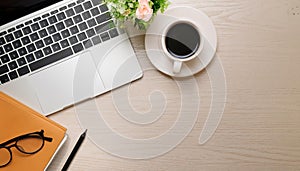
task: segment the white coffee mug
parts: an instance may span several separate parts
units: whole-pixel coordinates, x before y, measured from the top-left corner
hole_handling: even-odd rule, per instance
[[[173,73],[180,73],[182,66],[183,62],[191,61],[191,60],[195,58],[200,54],[203,49],[204,45],[204,41],[203,41],[201,33],[199,29],[192,21],[184,19],[183,19],[176,21],[169,24],[164,30],[162,36],[162,48],[166,56],[173,60]],[[170,52],[170,48],[167,47],[166,40],[168,34],[171,29],[175,34],[174,28],[179,25],[181,25],[193,28],[196,32],[194,32],[198,34],[186,36],[188,37],[194,36],[195,40],[192,41],[194,41],[198,40],[198,46],[193,49],[191,54],[183,55],[184,56],[176,55],[175,54],[175,53]],[[182,36],[180,37],[185,36],[184,34],[189,34],[187,33],[180,35]],[[183,48],[181,47],[177,46],[177,48]]]

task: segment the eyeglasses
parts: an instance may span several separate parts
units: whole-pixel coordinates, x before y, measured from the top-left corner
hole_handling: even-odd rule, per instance
[[[0,144],[0,168],[3,167],[7,166],[12,160],[12,153],[11,148],[14,147],[21,152],[25,154],[34,154],[38,152],[43,148],[45,141],[52,142],[52,138],[44,136],[44,130],[42,130],[38,132],[34,132],[19,136]]]

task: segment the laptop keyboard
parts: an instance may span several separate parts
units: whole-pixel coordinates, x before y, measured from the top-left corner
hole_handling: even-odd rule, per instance
[[[0,33],[0,84],[4,84],[19,77],[26,75],[41,68],[87,49],[116,37],[121,34],[117,28],[116,28],[106,5],[101,3],[101,0],[93,0],[89,1],[85,0],[80,0],[59,8],[28,21],[25,22]]]

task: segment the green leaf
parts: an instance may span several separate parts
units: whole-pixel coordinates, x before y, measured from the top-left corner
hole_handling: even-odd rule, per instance
[[[153,19],[156,15],[158,11],[162,12],[163,13],[167,8],[170,3],[166,0],[151,0],[149,1],[149,5],[153,10],[153,15],[151,19],[147,22],[137,19],[135,13],[138,7],[139,7],[139,3],[138,0],[103,0],[103,2],[110,6],[111,10],[111,15],[115,18],[116,18],[119,23],[123,23],[126,21],[132,21],[135,27],[136,27],[143,30],[148,28]]]

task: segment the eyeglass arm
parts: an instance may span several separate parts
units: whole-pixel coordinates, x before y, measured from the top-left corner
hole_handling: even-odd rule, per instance
[[[8,145],[20,139],[25,138],[32,134],[37,134],[41,135],[44,139],[45,141],[52,142],[53,138],[47,137],[44,136],[44,130],[39,131],[26,134],[16,137],[1,144],[0,143],[0,147],[3,146],[4,146]]]

